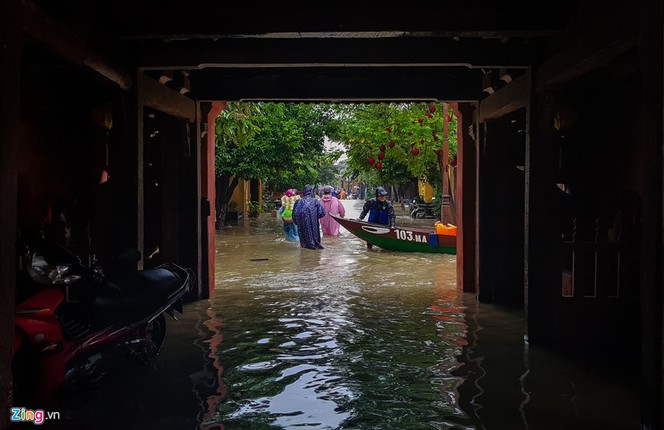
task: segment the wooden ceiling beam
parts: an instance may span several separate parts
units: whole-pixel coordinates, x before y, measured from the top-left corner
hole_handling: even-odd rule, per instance
[[[435,38],[390,38],[352,39],[234,39],[161,42],[145,42],[140,57],[140,66],[147,69],[176,69],[218,67],[329,67],[334,66],[355,67],[412,66],[452,66],[508,68],[526,67],[532,63],[538,53],[537,43],[526,44],[523,40],[502,41],[498,40]]]
[[[177,118],[185,120],[189,122],[195,122],[196,118],[196,103],[176,90],[171,89],[161,84],[156,80],[142,74],[139,74],[142,86],[142,101],[145,106],[152,108]]]
[[[25,28],[26,33],[39,43],[45,46],[59,56],[73,63],[91,70],[114,83],[123,90],[129,90],[133,84],[133,78],[132,73],[117,64],[108,56],[101,52],[99,48],[85,38],[81,37],[64,24],[53,18],[30,0],[22,0],[21,4],[23,8]]]
[[[535,76],[536,90],[541,91],[549,89],[555,89],[600,67],[605,65],[637,45],[639,33],[639,26],[632,13],[617,14],[610,19],[588,31],[572,42],[564,49],[555,54],[543,63],[538,69]]]
[[[526,106],[529,98],[529,87],[528,83],[529,75],[530,74],[526,73],[500,89],[493,94],[482,100],[479,105],[479,121],[484,122],[488,120],[498,118]]]
[[[233,101],[239,100],[308,101],[378,101],[425,100],[478,100],[481,94],[480,86],[482,73],[478,70],[468,70],[421,68],[407,68],[354,69],[340,68],[317,69],[236,69],[208,69],[192,73],[192,91],[197,99]]]
[[[45,46],[58,56],[73,64],[93,71],[116,85],[123,90],[130,90],[135,83],[133,73],[119,65],[106,55],[94,44],[70,29],[69,27],[50,16],[29,0],[22,0],[21,4],[23,8],[25,26],[24,31],[40,44]],[[178,118],[184,119],[191,122],[195,121],[195,102],[187,97],[139,73],[143,86],[143,104]]]
[[[245,35],[331,33],[428,32],[438,32],[454,35],[475,35],[479,37],[517,37],[521,35],[551,33],[565,30],[570,8],[576,4],[571,0],[561,0],[542,11],[543,5],[531,0],[515,0],[498,4],[494,1],[484,0],[469,2],[432,2],[422,5],[405,2],[389,2],[374,0],[331,0],[321,3],[313,3],[304,1],[280,2],[265,0],[256,0],[249,2],[212,2],[204,0],[191,0],[181,7],[168,3],[155,7],[154,2],[138,2],[131,0],[116,0],[111,9],[103,1],[92,4],[97,21],[96,25],[106,34],[125,39],[188,39],[202,37],[213,38],[225,35]]]

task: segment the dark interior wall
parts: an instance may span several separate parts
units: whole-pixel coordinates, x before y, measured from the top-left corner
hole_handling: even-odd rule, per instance
[[[32,51],[28,50],[23,69],[21,115],[21,136],[18,187],[18,222],[21,232],[28,235],[44,231],[53,239],[79,249],[84,254],[88,252],[88,247],[99,245],[105,233],[102,198],[104,191],[100,184],[107,162],[106,154],[110,140],[107,118],[110,93],[105,88],[78,71],[62,65],[46,65],[34,62]]]
[[[177,187],[179,198],[178,204],[179,216],[178,220],[180,233],[178,238],[179,242],[179,261],[182,266],[196,269],[199,263],[199,236],[200,232],[198,227],[200,222],[198,208],[201,204],[199,200],[199,169],[197,155],[198,150],[195,130],[196,125],[176,120],[175,125],[177,132],[177,140],[178,168]],[[198,282],[198,290],[191,291],[188,299],[193,300],[202,297],[207,287]]]
[[[177,242],[178,227],[177,222],[172,222],[179,219],[177,208],[179,197],[177,190],[177,158],[173,156],[177,142],[173,137],[173,131],[163,114],[146,109],[144,120],[144,201],[145,225],[144,229],[145,239],[145,267],[149,268],[157,265],[164,261],[173,261],[173,257],[177,255]],[[165,218],[164,214],[170,215]]]
[[[566,250],[568,259],[575,258],[574,298],[562,298],[558,292],[554,322],[556,342],[568,350],[574,344],[575,349],[591,352],[610,351],[605,361],[629,360],[630,365],[638,366],[639,356],[633,353],[639,349],[641,328],[640,295],[641,210],[643,197],[648,198],[648,173],[641,167],[645,164],[641,101],[638,96],[642,84],[639,73],[616,76],[601,70],[577,81],[558,94],[556,111],[563,114],[556,141],[560,151],[557,179],[570,188],[562,217],[566,228],[563,239],[575,243]],[[612,265],[604,266],[610,260]]]
[[[22,83],[20,164],[17,209],[19,228],[27,236],[44,232],[51,238],[69,246],[85,260],[89,257],[95,256],[109,273],[115,269],[115,257],[127,248],[137,247],[138,167],[139,154],[136,148],[138,97],[134,91],[123,92],[109,87],[94,79],[88,74],[61,61],[38,48],[30,46],[26,49]],[[197,211],[197,172],[195,139],[191,137],[188,124],[147,108],[143,115],[144,220],[145,259],[159,250],[145,265],[150,268],[164,261],[177,262],[189,267],[196,267],[198,255]]]
[[[491,302],[523,307],[524,259],[524,188],[525,118],[525,109],[521,109],[509,115],[486,123],[485,139],[480,149],[479,174],[479,241],[479,262],[480,301]]]
[[[157,111],[146,109],[144,120],[144,201],[145,223],[144,231],[145,237],[145,267],[154,267],[165,262],[174,262],[190,267],[196,267],[198,235],[197,234],[196,209],[197,182],[195,148],[188,131],[189,125]]]
[[[559,132],[561,152],[561,169],[560,180],[570,185],[574,215],[593,220],[604,215],[607,203],[624,190],[640,191],[645,180],[639,170],[640,158],[639,142],[643,141],[639,127],[640,107],[636,97],[640,84],[637,76],[632,76],[624,80],[609,82],[605,79],[590,76],[571,87],[559,96],[559,109],[564,110],[569,118],[569,123]],[[605,91],[607,86],[611,86],[611,92]]]

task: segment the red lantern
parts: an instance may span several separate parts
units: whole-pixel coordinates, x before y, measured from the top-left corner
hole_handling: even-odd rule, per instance
[[[374,164],[375,160],[373,157],[371,157],[368,159],[368,163],[370,164]]]
[[[419,155],[420,151],[418,148],[414,148],[412,151],[412,155],[416,156]]]
[[[375,165],[376,169],[380,170],[382,168],[382,164],[379,162],[375,163]]]
[[[395,142],[394,141],[390,141],[388,145],[390,148],[394,148],[395,144]]]
[[[379,160],[383,160],[385,156],[385,154],[381,152],[381,153],[378,154],[378,158]]]
[[[385,152],[386,148],[385,145],[380,145],[380,150],[381,152]]]

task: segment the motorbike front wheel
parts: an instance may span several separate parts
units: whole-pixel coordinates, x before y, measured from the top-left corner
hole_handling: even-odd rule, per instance
[[[425,210],[421,209],[417,208],[419,209],[415,209],[411,214],[411,217],[415,219],[421,219],[425,217]]]

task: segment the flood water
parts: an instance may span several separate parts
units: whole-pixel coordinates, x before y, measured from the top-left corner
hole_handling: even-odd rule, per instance
[[[167,339],[157,364],[146,367],[128,365],[113,371],[97,383],[71,389],[55,407],[63,414],[61,420],[48,422],[46,427],[112,429],[296,429],[545,429],[639,429],[640,402],[634,369],[605,369],[530,346],[524,341],[525,321],[522,312],[478,303],[473,295],[456,290],[456,257],[451,255],[389,252],[367,246],[342,228],[341,238],[323,238],[323,250],[300,249],[299,243],[285,242],[279,219],[268,213],[218,232],[214,298],[187,305],[181,320],[168,322]],[[344,201],[348,217],[355,218],[361,207],[358,201]],[[396,223],[412,222],[403,215]]]

